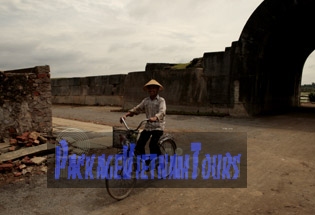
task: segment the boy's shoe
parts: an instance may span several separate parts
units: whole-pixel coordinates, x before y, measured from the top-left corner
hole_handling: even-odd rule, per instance
[[[150,169],[151,160],[149,159],[147,160],[145,160],[146,166],[147,166],[146,171],[147,172],[148,172],[152,169]]]

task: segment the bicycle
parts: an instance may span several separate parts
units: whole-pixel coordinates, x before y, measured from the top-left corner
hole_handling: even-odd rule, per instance
[[[126,129],[124,133],[119,133],[119,140],[122,147],[118,151],[118,153],[114,156],[110,162],[108,170],[108,175],[110,175],[115,167],[121,166],[120,170],[116,172],[116,179],[109,179],[108,176],[105,180],[106,188],[109,195],[113,198],[117,200],[121,200],[129,196],[133,189],[136,183],[137,179],[137,174],[141,171],[139,163],[139,158],[136,151],[134,151],[134,146],[136,146],[131,143],[136,143],[140,132],[140,128],[143,124],[149,120],[147,119],[140,122],[136,129],[130,129],[127,124],[124,118],[121,118],[121,121]],[[162,159],[163,163],[157,162],[158,160],[153,161],[153,167],[155,164],[155,172],[162,166],[166,169],[166,165],[170,163],[170,156],[175,156],[176,144],[173,138],[170,134],[166,133],[161,136],[158,142],[161,151]],[[129,154],[128,159],[123,162],[123,156],[127,156],[125,155]],[[167,177],[167,174],[163,176]]]

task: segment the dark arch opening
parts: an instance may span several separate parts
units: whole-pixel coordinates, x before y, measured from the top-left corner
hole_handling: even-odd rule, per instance
[[[240,92],[241,97],[247,105],[248,112],[255,114],[273,112],[282,112],[295,107],[299,107],[300,88],[304,63],[315,48],[315,35],[313,29],[315,18],[315,0],[304,0],[296,1],[281,0],[277,1],[271,0],[265,0],[255,11],[248,21],[243,30],[239,41],[241,49],[240,58],[243,62],[240,73],[242,74],[243,83],[248,83],[243,85]]]

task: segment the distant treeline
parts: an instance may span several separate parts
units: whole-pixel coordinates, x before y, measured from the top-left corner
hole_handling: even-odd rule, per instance
[[[311,83],[313,84],[307,84],[301,85],[301,92],[315,92],[315,83]]]

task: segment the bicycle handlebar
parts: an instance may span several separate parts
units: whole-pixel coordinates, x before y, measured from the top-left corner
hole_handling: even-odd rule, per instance
[[[125,119],[123,118],[125,117],[121,117],[120,119],[122,123],[123,123],[127,130],[132,130],[132,129],[129,128],[127,124]],[[141,127],[143,123],[148,121],[150,120],[146,119],[141,121],[136,129],[134,129],[134,131],[136,131]]]

